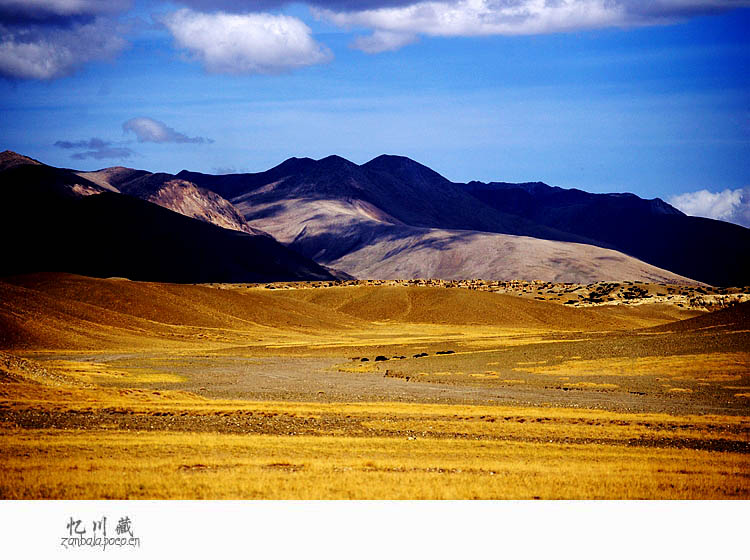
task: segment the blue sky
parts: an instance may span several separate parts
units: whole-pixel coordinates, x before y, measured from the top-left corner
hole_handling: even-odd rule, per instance
[[[729,203],[729,210],[695,207],[692,212],[724,218],[747,209],[750,169],[750,10],[747,2],[675,0],[647,3],[595,0],[439,0],[311,0],[312,4],[288,4],[278,0],[187,0],[180,2],[109,0],[0,0],[0,147],[24,153],[49,164],[86,170],[116,165],[171,172],[186,168],[203,172],[262,171],[292,156],[322,157],[335,153],[361,164],[382,153],[406,155],[455,180],[539,181],[597,192],[628,191],[643,196],[677,200],[686,193],[731,193],[710,204]]]

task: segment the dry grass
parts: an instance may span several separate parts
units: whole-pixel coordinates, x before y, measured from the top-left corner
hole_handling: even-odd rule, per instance
[[[619,388],[619,385],[610,383],[581,382],[577,382],[575,383],[564,383],[563,386],[569,388],[590,389],[594,389],[611,390]]]
[[[513,368],[519,371],[536,374],[559,375],[592,376],[612,375],[617,376],[634,376],[647,375],[664,376],[677,380],[692,380],[717,383],[738,380],[750,371],[750,352],[726,352],[724,353],[692,354],[669,356],[655,356],[632,358],[604,358],[593,360],[570,359],[558,364],[550,365],[537,365]]]
[[[183,377],[167,372],[144,368],[126,370],[117,368],[104,362],[58,360],[49,360],[45,365],[57,373],[70,378],[72,382],[79,382],[97,384],[115,381],[125,381],[129,384],[172,383],[178,383],[185,381]]]
[[[347,373],[370,373],[374,372],[378,370],[376,363],[370,362],[347,364],[337,366],[337,371]]]
[[[750,494],[747,457],[743,455],[697,451],[515,442],[376,438],[246,436],[208,434],[103,432],[71,433],[10,430],[0,436],[5,458],[0,480],[0,495],[6,499],[128,499],[137,498],[160,499],[447,499],[614,498],[747,498]]]

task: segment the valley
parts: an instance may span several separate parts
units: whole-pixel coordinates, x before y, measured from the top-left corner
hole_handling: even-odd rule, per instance
[[[542,292],[553,298],[572,286],[488,283],[485,290],[401,282],[175,285],[47,273],[3,278],[0,282],[0,435],[4,467],[0,480],[0,493],[5,499],[198,498],[747,498],[750,443],[750,304],[732,302],[710,312],[695,305],[649,302],[649,290],[709,296],[715,290],[695,286],[637,286],[639,297],[616,305],[574,305],[537,299]],[[537,287],[523,297],[489,290],[522,290]]]

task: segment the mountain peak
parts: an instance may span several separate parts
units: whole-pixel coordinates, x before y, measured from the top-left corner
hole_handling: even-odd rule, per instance
[[[396,163],[405,164],[413,164],[422,165],[417,162],[405,156],[388,154],[381,154],[368,162],[364,165],[377,164],[392,164]]]
[[[290,157],[277,166],[275,167],[280,167],[284,166],[291,167],[302,167],[307,166],[317,161],[313,159],[308,157]]]
[[[321,159],[316,162],[318,166],[327,169],[356,168],[360,166],[340,156],[334,154]]]
[[[434,171],[420,163],[405,156],[385,154],[382,154],[364,164],[365,167],[380,168],[421,168],[434,172]]]
[[[659,213],[663,214],[680,215],[684,216],[685,214],[681,211],[660,198],[655,198],[649,201],[653,212],[659,214]]]
[[[304,172],[317,162],[310,158],[305,157],[301,158],[296,157],[292,157],[285,160],[278,165],[266,171],[255,174],[256,175],[267,175],[271,177],[279,177],[298,174],[299,173]]]
[[[430,168],[405,156],[389,155],[383,154],[366,163],[361,167],[374,171],[388,174],[403,181],[411,182],[415,181],[424,184],[449,183],[450,181]]]

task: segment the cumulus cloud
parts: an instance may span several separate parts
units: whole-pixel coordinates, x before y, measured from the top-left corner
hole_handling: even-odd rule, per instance
[[[330,51],[313,39],[311,29],[300,20],[291,16],[256,13],[231,14],[223,12],[205,13],[183,9],[163,17],[163,22],[172,34],[178,47],[183,48],[202,64],[208,72],[234,74],[275,74],[306,66],[328,62],[332,57]]]
[[[138,117],[129,120],[123,123],[122,127],[125,132],[132,132],[136,135],[138,142],[169,143],[194,143],[198,144],[207,143],[212,143],[213,140],[201,137],[189,137],[182,133],[175,130],[164,123],[147,117]]]
[[[66,76],[85,63],[96,60],[110,59],[127,45],[113,16],[130,5],[128,0],[0,0],[0,76],[18,79],[49,80]]]
[[[689,215],[706,217],[730,222],[750,228],[750,188],[746,187],[733,190],[729,189],[719,192],[711,192],[707,190],[685,193],[671,197],[668,201],[671,205]]]
[[[650,2],[631,0],[429,0],[411,2],[404,5],[372,7],[358,10],[339,10],[330,7],[321,7],[314,10],[318,16],[342,27],[356,26],[369,28],[374,31],[371,36],[359,39],[352,45],[368,52],[379,52],[371,46],[380,43],[384,33],[399,34],[403,37],[417,35],[444,36],[523,35],[565,32],[617,26],[625,27],[671,23],[685,17],[750,5],[750,0],[657,0]],[[325,0],[312,1],[320,6],[328,4]]]
[[[70,157],[77,160],[94,159],[127,159],[136,154],[132,150],[126,147],[122,147],[112,146],[113,142],[94,137],[88,140],[72,141],[66,141],[62,140],[55,142],[54,146],[64,149],[75,150],[85,149],[86,151],[73,153]]]

